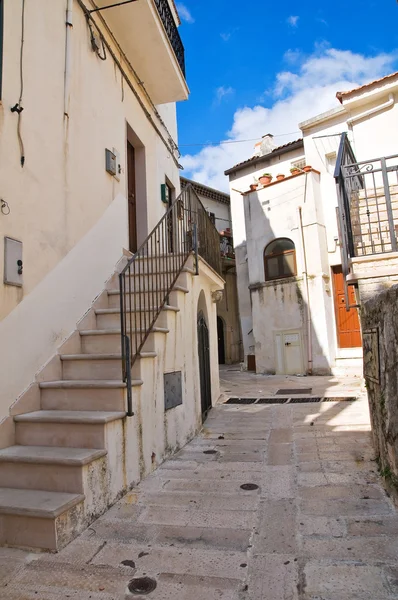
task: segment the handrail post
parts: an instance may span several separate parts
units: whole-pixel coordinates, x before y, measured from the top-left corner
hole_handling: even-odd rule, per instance
[[[193,248],[195,255],[195,276],[199,275],[199,271],[198,252],[198,230],[197,223],[193,223]]]
[[[392,206],[388,175],[386,163],[386,159],[381,157],[380,161],[381,163],[383,182],[387,213],[388,217],[389,229],[391,244],[392,251],[395,252],[397,251],[397,242],[394,223],[394,218]]]

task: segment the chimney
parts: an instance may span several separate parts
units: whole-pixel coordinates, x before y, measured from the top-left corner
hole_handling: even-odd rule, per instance
[[[272,152],[276,148],[276,144],[274,143],[272,134],[265,134],[260,141],[255,144],[255,151],[253,156],[260,157],[268,154]]]

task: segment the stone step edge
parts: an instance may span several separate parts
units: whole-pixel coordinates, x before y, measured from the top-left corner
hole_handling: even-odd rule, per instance
[[[0,451],[0,463],[12,463],[35,464],[66,466],[84,466],[107,455],[107,449],[84,449],[64,447],[30,446],[12,446]],[[22,448],[26,455],[21,454],[9,455],[5,452],[14,448]],[[84,458],[78,458],[69,455],[78,450],[88,453]],[[50,456],[55,449],[58,453],[61,449],[63,456]],[[40,450],[44,449],[48,451],[48,456],[36,454]]]
[[[95,312],[96,315],[119,314],[120,314],[120,308],[108,308],[106,309],[96,309]],[[126,313],[146,313],[150,311],[153,312],[160,309],[152,307],[148,307],[143,310],[127,310]],[[180,312],[180,308],[175,306],[169,305],[164,305],[160,312],[165,311]]]
[[[76,411],[54,410],[42,410],[14,416],[14,421],[17,423],[43,423],[86,424],[106,424],[118,420],[124,419],[126,415],[126,412],[106,411]]]
[[[152,290],[142,290],[132,291],[132,294],[146,293],[159,292],[168,292],[168,291],[171,293],[175,291],[180,291],[184,293],[189,293],[189,289],[183,286],[177,285],[175,285],[170,291],[168,289],[164,288]],[[110,295],[120,295],[120,290],[118,289],[109,289],[111,290],[106,290],[109,296]]]
[[[100,335],[121,335],[121,330],[112,328],[110,329],[85,330],[80,330],[79,332],[81,336]],[[170,330],[168,328],[156,327],[151,328],[150,333],[169,333]],[[131,333],[146,333],[146,329],[133,329]]]
[[[37,490],[32,490],[8,488],[0,488],[0,514],[49,519],[55,519],[62,514],[79,504],[85,500],[85,495],[81,494],[74,494],[59,492],[48,492]],[[40,507],[43,497],[55,500],[59,500],[59,506],[52,510]],[[12,502],[13,494],[19,501],[19,506],[15,506]],[[8,503],[3,495],[10,496]]]
[[[71,389],[117,389],[126,387],[126,383],[121,380],[54,380],[52,381],[40,382],[38,386],[42,389],[52,389],[56,388]],[[132,386],[139,386],[143,385],[143,381],[140,379],[134,379],[132,382]]]
[[[88,354],[81,353],[78,354],[60,354],[59,356],[61,361],[79,361],[88,360],[92,361],[101,360],[115,360],[122,361],[122,354],[99,354],[87,353]],[[150,358],[156,358],[158,353],[154,351],[152,352],[141,352],[137,357],[141,359]],[[142,380],[133,380],[133,385],[140,385],[143,383]]]

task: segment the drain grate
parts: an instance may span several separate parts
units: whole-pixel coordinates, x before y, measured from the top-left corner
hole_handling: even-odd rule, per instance
[[[140,595],[147,595],[154,591],[157,587],[157,583],[154,579],[147,577],[142,577],[140,578],[136,578],[130,581],[128,587],[129,591],[133,594]]]
[[[290,404],[293,403],[317,403],[321,402],[321,398],[319,397],[311,397],[309,398],[291,398],[290,400]]]
[[[290,396],[291,395],[306,395],[308,396],[312,394],[312,388],[296,388],[292,389],[279,389],[276,393],[276,395]]]
[[[258,404],[283,404],[287,403],[288,399],[289,398],[277,398],[273,397],[271,398],[261,398],[258,400]]]
[[[323,400],[323,402],[353,402],[357,400],[357,397],[324,397]]]
[[[258,488],[260,487],[256,484],[252,483],[248,483],[240,486],[241,489],[247,491],[252,491],[260,489]]]
[[[225,403],[228,404],[253,404],[255,403],[257,399],[255,398],[231,398]]]

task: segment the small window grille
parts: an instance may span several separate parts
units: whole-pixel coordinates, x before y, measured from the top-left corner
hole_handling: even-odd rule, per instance
[[[306,160],[304,159],[300,159],[300,160],[292,162],[291,165],[292,168],[295,167],[302,170],[306,165]]]

